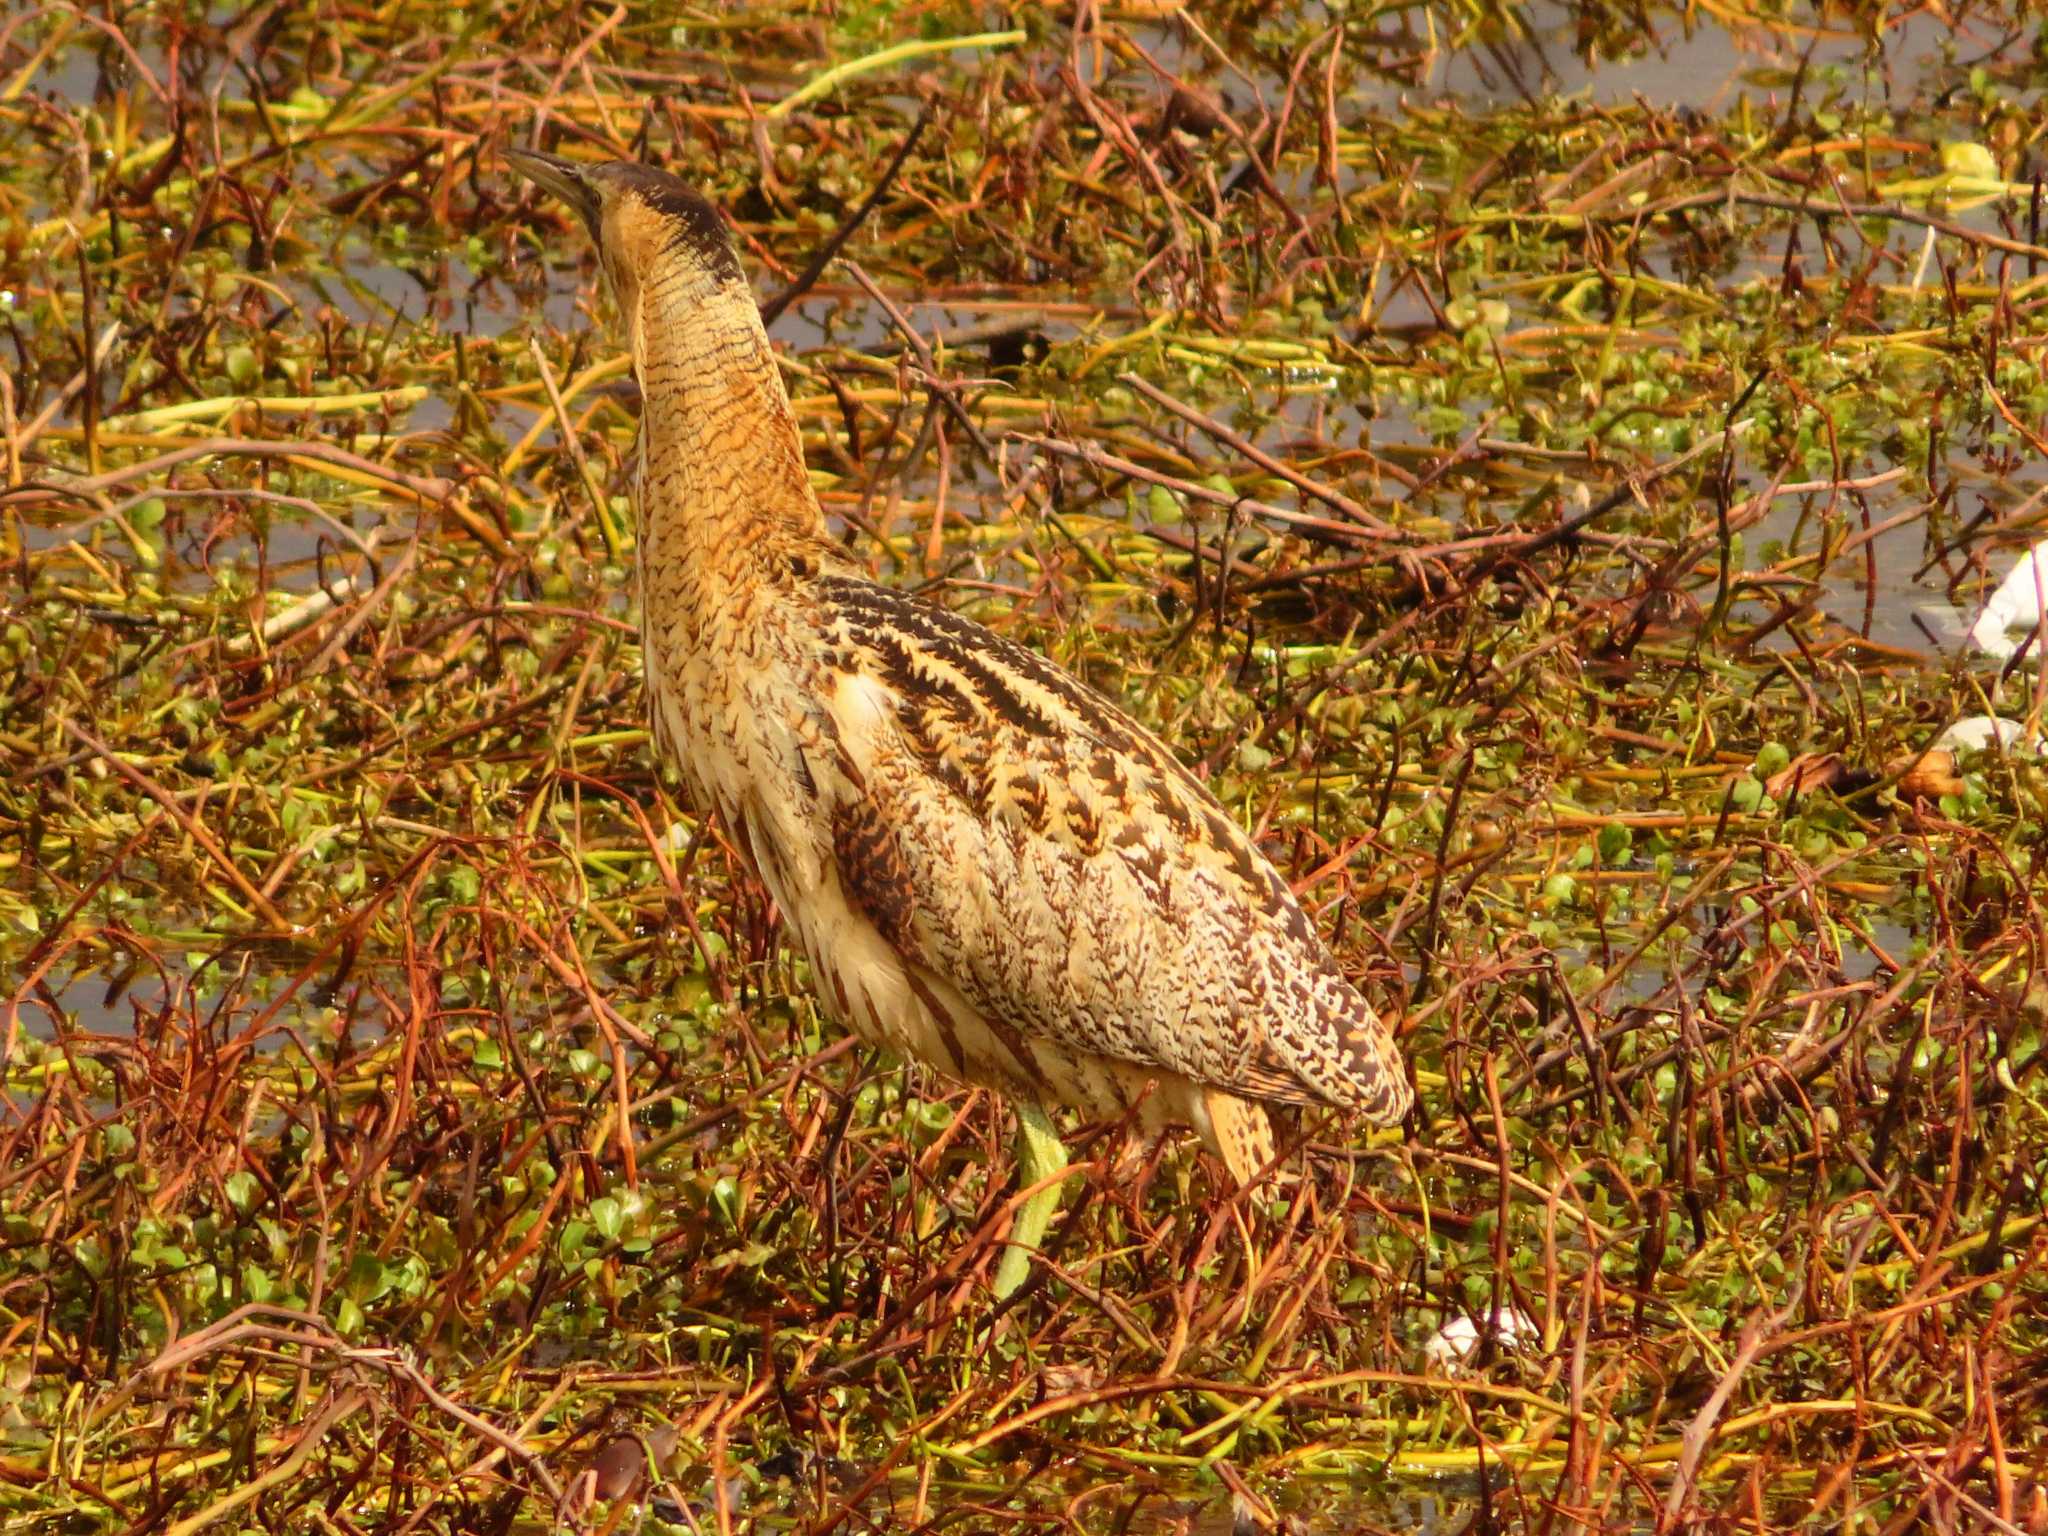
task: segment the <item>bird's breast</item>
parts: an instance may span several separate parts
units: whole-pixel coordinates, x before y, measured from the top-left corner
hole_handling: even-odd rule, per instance
[[[823,881],[830,840],[830,797],[842,791],[847,760],[827,713],[816,704],[821,683],[816,652],[798,614],[779,611],[774,603],[729,604],[718,614],[661,603],[650,584],[644,627],[646,683],[658,746],[686,779],[698,808],[717,812],[740,850],[786,913],[807,900]]]

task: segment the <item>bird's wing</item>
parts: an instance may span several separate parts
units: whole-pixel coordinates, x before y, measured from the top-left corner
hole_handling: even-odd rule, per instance
[[[1196,1081],[1261,1099],[1347,1105],[1384,1121],[1405,1114],[1409,1090],[1388,1030],[1343,976],[1284,881],[1220,805],[1149,732],[1036,654],[939,607],[863,580],[835,577],[822,581],[827,639],[823,705],[846,767],[834,820],[833,855],[844,888],[900,954],[951,982],[1003,1036],[1045,1037],[1063,1046],[1173,1070]]]

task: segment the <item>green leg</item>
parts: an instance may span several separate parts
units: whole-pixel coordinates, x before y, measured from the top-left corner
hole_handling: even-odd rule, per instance
[[[994,1293],[999,1302],[1015,1294],[1029,1276],[1031,1255],[1037,1250],[1061,1197],[1063,1185],[1054,1182],[1031,1196],[1016,1210],[1008,1243],[999,1263],[994,1283]],[[1017,1156],[1017,1186],[1027,1189],[1067,1166],[1067,1153],[1051,1120],[1037,1104],[1019,1100],[1014,1106],[1018,1121]]]

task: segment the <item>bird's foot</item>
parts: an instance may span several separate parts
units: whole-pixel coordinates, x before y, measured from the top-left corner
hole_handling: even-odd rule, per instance
[[[1029,1277],[1031,1259],[1041,1242],[1062,1195],[1063,1183],[1055,1180],[1032,1194],[1019,1206],[993,1283],[996,1300],[1006,1300],[1017,1292]],[[1052,1122],[1036,1104],[1020,1102],[1015,1106],[1018,1119],[1017,1159],[1019,1188],[1029,1189],[1052,1177],[1067,1166],[1067,1153]]]

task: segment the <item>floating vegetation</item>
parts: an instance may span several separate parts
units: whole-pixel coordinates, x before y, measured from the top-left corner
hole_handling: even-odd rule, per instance
[[[0,26],[0,668],[0,1523],[20,1531],[1025,1530],[1465,1528],[2048,1529],[2048,1120],[2039,623],[2001,607],[1995,655],[1964,644],[1998,587],[2048,532],[2038,23],[2022,11],[1450,4],[1393,7],[765,8],[23,8]],[[775,320],[815,480],[854,557],[1047,651],[1161,730],[1261,838],[1405,1040],[1421,1102],[1403,1135],[1303,1122],[1307,1173],[1234,1193],[1183,1144],[1132,1151],[1117,1126],[1074,1127],[1081,1172],[1038,1281],[1003,1309],[987,1291],[1010,1195],[1006,1127],[992,1102],[855,1048],[818,1017],[765,896],[657,768],[642,713],[629,506],[636,402],[594,317],[587,245],[498,162],[524,144],[663,159],[728,209]]]

